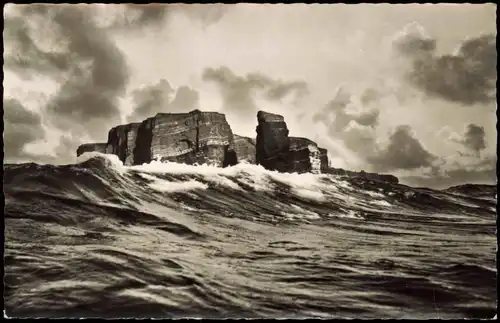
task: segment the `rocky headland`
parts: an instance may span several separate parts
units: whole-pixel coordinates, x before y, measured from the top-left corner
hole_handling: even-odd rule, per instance
[[[139,123],[133,123],[117,126],[109,130],[107,143],[90,143],[79,146],[77,150],[77,156],[92,151],[117,155],[124,165],[138,165],[156,160],[190,164],[206,164],[219,167],[226,167],[242,162],[261,165],[267,169],[281,172],[312,173],[326,173],[393,183],[398,183],[396,176],[351,171],[329,167],[327,150],[318,146],[313,140],[300,137],[291,137],[283,116],[262,111],[257,112],[256,139],[234,134],[224,114],[216,112],[203,112],[198,109],[187,113],[160,113]]]

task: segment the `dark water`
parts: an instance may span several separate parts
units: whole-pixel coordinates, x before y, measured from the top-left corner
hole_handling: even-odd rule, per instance
[[[496,312],[496,187],[480,198],[359,180],[343,180],[333,176],[276,174],[251,165],[220,169],[171,164],[123,168],[111,158],[98,156],[76,165],[57,166],[29,164],[5,166],[4,182],[5,202],[5,308],[8,316],[87,317],[201,317],[206,318],[249,317],[418,318],[492,318]]]

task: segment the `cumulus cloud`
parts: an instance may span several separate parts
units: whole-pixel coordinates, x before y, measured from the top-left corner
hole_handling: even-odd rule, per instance
[[[479,154],[481,150],[486,149],[485,136],[485,132],[484,127],[473,124],[468,124],[461,143],[466,147]]]
[[[131,95],[135,105],[135,107],[132,113],[128,118],[128,122],[138,122],[146,118],[151,117],[158,112],[162,111],[169,104],[171,96],[175,91],[167,80],[162,79],[156,83],[148,86],[144,86],[139,89],[134,90]]]
[[[211,3],[213,4],[178,4],[174,5],[178,10],[182,12],[195,21],[201,22],[202,26],[206,27],[216,23],[223,18],[226,13],[235,5],[231,4]]]
[[[64,5],[31,4],[27,6],[13,4],[5,18],[4,45],[12,50],[4,52],[5,68],[24,78],[29,79],[43,77],[57,83],[59,88],[41,108],[49,127],[70,134],[75,140],[67,153],[71,156],[82,138],[99,141],[107,134],[101,131],[120,123],[122,117],[119,102],[126,92],[130,77],[130,71],[125,55],[119,48],[113,38],[113,28],[131,28],[139,31],[148,26],[159,25],[173,12],[186,15],[190,18],[201,22],[205,25],[217,22],[229,7],[222,5],[198,5],[194,6],[166,5]],[[181,87],[171,103],[171,108],[195,107],[198,101],[197,92],[189,88]],[[146,113],[156,99],[150,99],[141,103],[138,111]]]
[[[4,131],[3,135],[4,147],[4,153],[6,161],[21,159],[29,157],[30,153],[25,150],[26,145],[40,139],[44,138],[45,133],[40,115],[29,110],[17,100],[13,98],[4,98],[3,103],[4,109]]]
[[[199,95],[197,91],[187,86],[182,86],[175,90],[166,79],[162,79],[154,84],[142,87],[133,91],[132,96],[135,107],[131,115],[127,117],[128,122],[139,122],[145,119],[153,116],[158,113],[187,112],[194,110],[198,107]]]
[[[118,4],[108,5],[100,8],[104,13],[111,12],[107,19],[101,23],[109,29],[118,31],[122,30],[128,32],[136,30],[141,30],[146,27],[161,27],[162,23],[168,20],[172,15],[183,14],[190,18],[192,21],[201,23],[204,28],[219,21],[231,7],[233,5],[225,4],[158,4],[151,3],[149,4]]]
[[[334,99],[327,103],[324,108],[313,116],[313,120],[317,122],[321,122],[327,125],[332,135],[338,134],[345,130],[348,125],[352,122],[354,122],[361,126],[374,127],[377,125],[379,116],[379,109],[357,109],[353,108],[356,103],[354,99],[355,95],[343,88],[338,88]]]
[[[465,125],[463,135],[451,130],[447,125],[438,131],[438,136],[450,142],[458,143],[467,149],[467,152],[463,152],[459,151],[460,155],[468,155],[471,151],[476,155],[474,156],[480,157],[480,152],[487,148],[486,143],[486,135],[484,127],[471,123]]]
[[[387,145],[381,145],[379,122],[386,123],[386,120],[380,120],[381,116],[379,108],[383,108],[382,100],[387,96],[399,97],[401,90],[408,95],[420,91],[429,97],[438,97],[453,103],[470,104],[491,102],[494,98],[496,75],[496,50],[493,45],[495,40],[489,34],[464,41],[453,55],[439,55],[437,51],[437,40],[430,37],[419,24],[409,24],[392,42],[393,49],[403,60],[403,75],[396,69],[393,76],[409,82],[395,89],[384,86],[384,82],[367,87],[355,94],[342,87],[337,91],[334,98],[320,111],[313,116],[313,122],[327,126],[328,135],[342,141],[346,148],[351,150],[366,163],[366,167],[378,172],[410,171],[418,172],[426,167],[440,172],[444,166],[438,164],[439,158],[432,152],[428,150],[412,130],[411,126],[399,125],[389,137]],[[470,124],[463,135],[456,134],[447,139],[457,142],[476,154],[485,149],[485,132],[483,127]],[[412,96],[415,103],[421,99],[417,96]],[[458,62],[454,66],[447,63],[452,60]],[[406,102],[399,101],[403,109]]]
[[[359,156],[366,158],[368,156],[372,156],[377,154],[378,145],[376,136],[375,132],[373,128],[359,123],[354,120],[352,120],[344,130],[342,133],[342,139],[346,147],[354,152]]]
[[[120,113],[117,100],[125,91],[129,78],[128,67],[124,56],[109,35],[95,24],[90,6],[36,5],[19,7],[19,15],[6,19],[6,32],[15,45],[22,49],[6,56],[6,67],[26,75],[42,75],[60,83],[60,88],[43,109],[48,120],[60,130],[81,134],[92,134],[119,121]],[[43,40],[37,28],[44,27],[46,23],[48,28]],[[51,48],[43,48],[44,42],[51,44]]]
[[[359,95],[352,92],[343,87],[339,87],[333,99],[326,104],[323,109],[316,113],[312,118],[313,122],[325,126],[327,135],[343,142],[344,146],[360,157],[364,159],[376,153],[377,149],[376,127],[378,125],[380,112],[378,109],[367,107],[371,102],[377,100],[378,92],[370,92],[364,91]],[[335,150],[331,152],[335,155]]]
[[[370,87],[364,90],[360,97],[361,103],[365,106],[367,106],[373,102],[377,102],[384,94],[378,89]]]
[[[308,94],[307,84],[302,81],[295,81],[289,82],[274,80],[270,80],[271,86],[266,90],[265,95],[267,99],[274,101],[280,100],[285,97],[289,94],[295,91],[299,97]]]
[[[163,21],[167,17],[171,10],[171,7],[167,5],[151,4],[125,4],[125,11],[123,15],[116,21],[117,25],[123,27],[131,27],[140,28],[146,25],[155,24]]]
[[[182,112],[180,111],[187,112],[199,108],[199,94],[196,90],[184,85],[179,87],[176,92],[175,96],[169,105],[171,111],[176,112]]]
[[[73,64],[67,74],[67,78],[56,95],[48,104],[47,110],[53,117],[52,121],[62,129],[72,131],[76,124],[80,124],[83,128],[76,131],[93,133],[120,121],[120,111],[117,99],[124,95],[129,78],[128,67],[124,55],[110,38],[92,23],[87,11],[80,10],[69,6],[56,14],[54,21],[60,25],[63,31],[61,36],[69,40],[69,55],[74,57]]]
[[[225,66],[215,68],[206,68],[203,72],[202,77],[204,81],[215,83],[218,87],[222,96],[224,103],[223,109],[227,111],[233,111],[239,114],[243,118],[249,117],[254,118],[258,109],[255,102],[255,97],[260,94],[269,101],[280,101],[289,95],[294,94],[299,97],[308,93],[307,84],[301,81],[286,81],[274,79],[259,73],[250,73],[244,76],[239,76]]]
[[[70,62],[70,57],[62,52],[41,49],[33,37],[33,32],[26,20],[26,17],[14,16],[13,17],[7,16],[4,21],[4,43],[11,45],[15,53],[4,55],[4,68],[9,69],[15,72],[21,77],[29,80],[35,73],[53,75],[68,69]],[[26,13],[32,15],[27,9]]]
[[[437,157],[429,152],[416,137],[409,125],[399,125],[390,136],[388,145],[383,149],[380,152],[378,156],[370,157],[369,160],[377,171],[385,172],[393,170],[410,170],[432,166]]]
[[[430,96],[439,98],[453,102],[469,105],[480,103],[488,103],[496,100],[496,66],[497,56],[495,35],[489,34],[468,39],[463,41],[455,53],[442,55],[436,54],[436,40],[427,36],[421,27],[416,28],[414,24],[409,27],[394,41],[393,45],[396,52],[410,60],[411,68],[405,75],[407,81]]]
[[[393,43],[394,49],[401,54],[415,59],[431,59],[436,47],[436,40],[431,38],[427,33],[423,27],[416,23],[412,23],[405,26],[402,31],[397,34]]]

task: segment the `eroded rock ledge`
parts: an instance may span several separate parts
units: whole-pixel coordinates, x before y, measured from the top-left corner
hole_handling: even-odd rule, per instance
[[[283,116],[262,111],[257,112],[256,139],[233,134],[224,114],[216,112],[203,112],[199,110],[194,110],[188,113],[160,113],[139,123],[134,123],[116,126],[109,131],[107,143],[91,143],[78,146],[77,156],[92,151],[117,155],[125,165],[138,165],[156,160],[190,164],[207,164],[219,167],[231,166],[241,162],[261,165],[265,168],[282,172],[313,173],[328,173],[352,176],[359,176],[397,183],[397,178],[391,175],[352,172],[328,167],[328,152],[309,139],[298,137],[289,137],[289,131]]]

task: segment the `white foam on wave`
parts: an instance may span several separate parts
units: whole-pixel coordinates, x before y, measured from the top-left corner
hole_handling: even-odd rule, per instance
[[[362,216],[357,212],[353,210],[346,210],[348,211],[344,214],[340,213],[332,213],[328,214],[329,217],[344,218],[357,219],[364,220],[364,217]]]
[[[77,157],[77,163],[79,164],[87,161],[93,158],[99,157],[104,159],[106,161],[106,165],[121,174],[125,173],[127,169],[117,155],[111,154],[105,154],[98,152],[86,152],[81,155]]]
[[[205,184],[201,183],[194,180],[183,182],[165,182],[167,181],[153,183],[149,184],[150,187],[158,191],[163,192],[173,192],[188,191],[198,189],[206,189],[209,187]]]
[[[302,213],[296,213],[298,214],[292,213],[287,213],[283,214],[290,220],[299,219],[316,220],[321,218],[318,214]]]
[[[247,163],[242,163],[229,167],[224,168],[207,165],[191,165],[169,162],[163,162],[153,161],[152,163],[127,167],[133,170],[150,173],[185,174],[201,175],[208,181],[233,188],[241,188],[231,178],[237,179],[259,191],[271,191],[275,190],[270,180],[290,186],[293,192],[299,196],[308,199],[324,201],[325,197],[321,191],[327,189],[331,190],[332,186],[321,182],[322,175],[307,173],[302,174],[294,173],[282,173],[265,169],[261,166]]]
[[[268,170],[261,166],[244,162],[239,163],[233,166],[224,168],[205,164],[201,165],[190,165],[181,163],[153,161],[146,164],[130,166],[124,166],[117,156],[112,154],[104,154],[96,152],[90,152],[80,155],[77,162],[81,163],[95,157],[101,157],[105,159],[110,167],[122,174],[130,170],[136,171],[142,174],[177,174],[202,176],[207,181],[219,186],[224,186],[233,189],[242,190],[238,182],[248,185],[258,191],[266,191],[271,192],[275,189],[272,181],[289,186],[294,194],[302,198],[317,201],[324,202],[328,195],[336,195],[339,187],[352,188],[344,181],[333,179],[330,175],[306,173],[301,174],[295,173],[284,173]],[[154,177],[153,182],[150,186],[156,190],[167,192],[209,188],[206,184],[193,180],[185,182],[172,182]],[[321,181],[327,177],[331,180],[327,183]]]
[[[296,188],[293,190],[296,195],[305,199],[319,201],[325,201],[325,198],[324,194],[320,191],[308,189]]]
[[[363,190],[362,193],[367,195],[373,197],[383,198],[384,196],[383,194],[376,192],[365,190]]]
[[[369,202],[371,204],[382,206],[391,207],[392,205],[388,202],[384,200],[374,200]]]
[[[148,173],[196,175],[203,176],[204,179],[217,185],[225,186],[234,189],[241,190],[241,187],[231,179],[236,179],[260,191],[271,190],[273,189],[265,175],[263,167],[245,163],[241,163],[231,167],[222,168],[205,164],[201,165],[190,165],[172,162],[166,162],[152,161],[151,163],[133,166],[129,166],[128,169]]]
[[[168,193],[177,192],[188,191],[198,189],[204,190],[208,188],[208,185],[194,180],[185,181],[181,182],[175,182],[169,181],[162,179],[157,178],[157,177],[146,174],[142,174],[138,174],[145,179],[153,181],[147,185],[156,191],[163,192],[170,192]]]
[[[294,210],[293,212],[284,212],[281,214],[290,219],[319,219],[321,218],[318,213],[307,210],[299,206],[293,204],[291,205]]]

